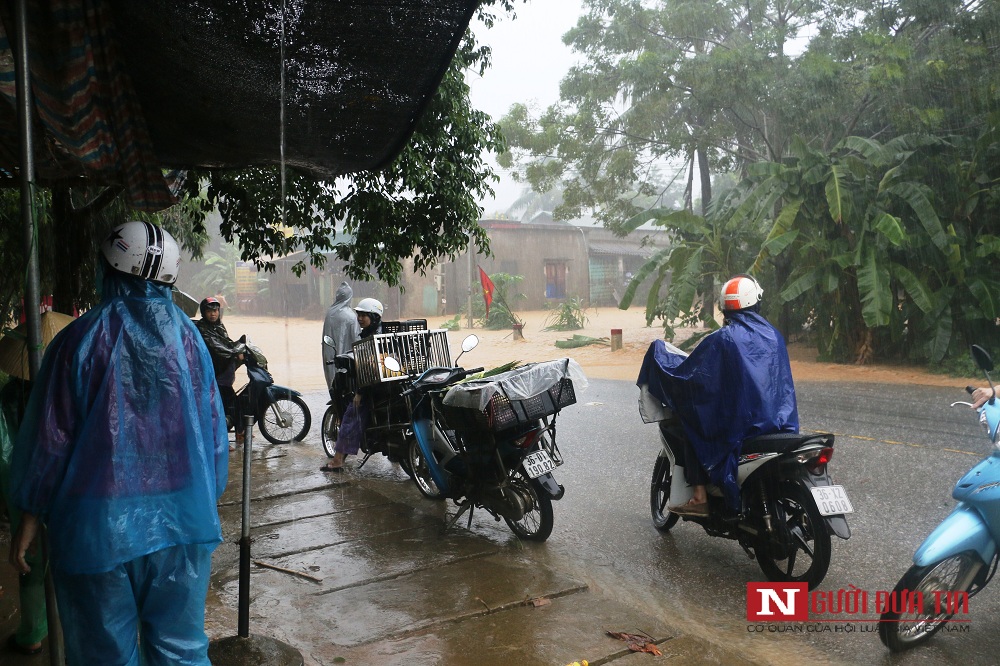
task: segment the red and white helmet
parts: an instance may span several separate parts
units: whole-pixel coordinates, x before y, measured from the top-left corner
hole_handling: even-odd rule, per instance
[[[158,226],[145,221],[130,221],[116,227],[101,244],[101,252],[112,268],[126,274],[162,284],[173,285],[177,278],[181,257],[178,245],[171,235]]]
[[[732,278],[725,283],[722,289],[722,309],[727,312],[738,311],[753,307],[761,301],[763,294],[763,290],[757,281],[751,276],[743,274]]]

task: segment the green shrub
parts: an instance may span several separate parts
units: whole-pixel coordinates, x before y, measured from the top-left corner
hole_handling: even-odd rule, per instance
[[[518,283],[523,280],[523,276],[503,273],[496,273],[489,276],[494,285],[495,289],[488,319],[486,317],[485,303],[482,297],[473,298],[473,317],[481,327],[490,330],[497,330],[510,329],[516,323],[523,323],[510,308],[516,301],[526,299],[525,295],[516,291]]]
[[[588,321],[582,299],[576,297],[572,297],[558,305],[554,311],[546,318],[543,330],[550,331],[564,331],[579,330],[585,327]]]

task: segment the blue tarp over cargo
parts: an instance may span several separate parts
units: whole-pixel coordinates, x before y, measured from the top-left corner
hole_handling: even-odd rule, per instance
[[[743,440],[761,434],[798,431],[798,419],[795,395],[785,342],[779,332],[758,313],[745,311],[727,314],[727,325],[706,337],[689,356],[672,352],[662,340],[654,341],[647,350],[637,382],[640,387],[645,386],[651,395],[676,412],[713,484],[723,489],[731,506],[737,506],[739,496],[736,481],[737,460]]]

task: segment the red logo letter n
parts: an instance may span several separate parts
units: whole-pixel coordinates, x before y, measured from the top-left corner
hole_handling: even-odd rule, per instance
[[[747,621],[756,622],[808,621],[808,583],[747,583]]]

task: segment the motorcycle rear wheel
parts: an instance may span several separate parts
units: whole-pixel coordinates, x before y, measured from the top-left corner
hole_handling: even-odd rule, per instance
[[[782,484],[775,502],[775,515],[771,518],[776,524],[775,531],[788,536],[789,542],[777,544],[762,530],[754,550],[759,565],[769,581],[782,582],[807,582],[809,591],[818,586],[828,571],[831,555],[831,540],[829,531],[810,493],[799,484]]]
[[[284,444],[293,441],[301,441],[309,431],[311,424],[311,415],[307,405],[299,396],[290,395],[285,398],[279,398],[271,405],[266,406],[257,417],[257,422],[263,436],[270,442],[274,444]]]
[[[397,463],[406,474],[406,475],[412,479],[414,478],[414,474],[409,456],[410,446],[410,441],[408,441],[402,445],[403,450],[401,455],[394,455],[391,460]]]
[[[334,405],[330,405],[325,412],[322,420],[321,439],[322,447],[328,458],[334,457],[335,453],[335,446],[339,432],[340,422],[340,418]]]
[[[653,525],[657,530],[665,532],[670,530],[679,520],[679,515],[668,511],[667,507],[671,491],[672,472],[669,457],[660,454],[655,461],[650,488],[650,506]]]
[[[419,491],[426,497],[432,499],[443,499],[444,495],[436,483],[431,475],[429,467],[417,440],[414,438],[410,440],[408,450],[408,460],[412,473],[412,477]]]
[[[912,565],[895,587],[892,596],[898,598],[903,591],[921,592],[923,604],[919,611],[903,613],[891,609],[881,615],[879,623],[879,638],[891,652],[900,652],[921,645],[932,637],[953,614],[946,612],[947,603],[940,603],[944,608],[936,607],[937,592],[948,592],[971,591],[975,586],[975,580],[964,590],[957,589],[961,581],[966,578],[970,568],[980,560],[971,553],[961,553],[926,566]]]
[[[514,475],[511,482],[529,490],[535,507],[523,516],[519,521],[504,519],[509,528],[521,539],[530,541],[543,542],[550,536],[554,525],[554,517],[551,498],[536,480],[528,478],[522,467]]]

